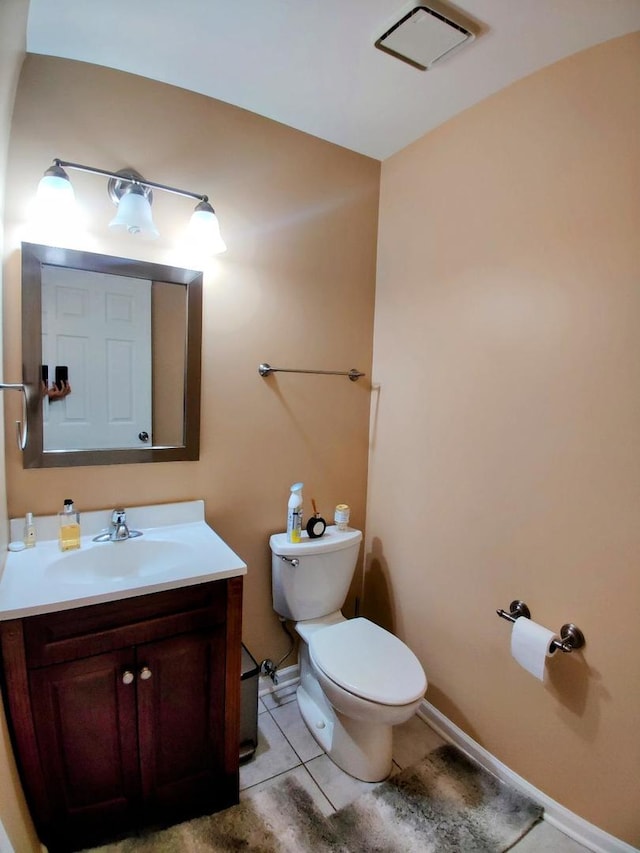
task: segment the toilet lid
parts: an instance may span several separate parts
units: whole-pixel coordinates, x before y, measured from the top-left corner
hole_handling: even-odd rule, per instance
[[[403,705],[411,703],[424,695],[427,684],[423,668],[415,655],[404,643],[392,634],[363,617],[344,621],[315,632],[309,640],[309,650],[312,661],[329,678],[341,687],[362,698],[385,705]]]

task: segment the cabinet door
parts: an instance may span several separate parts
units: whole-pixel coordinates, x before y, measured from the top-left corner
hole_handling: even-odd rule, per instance
[[[138,723],[142,788],[147,821],[167,823],[230,805],[228,784],[223,767],[225,729],[225,629],[221,626],[205,632],[184,635],[139,646],[137,650],[138,670]]]
[[[51,817],[49,825],[42,828],[45,842],[53,849],[69,849],[108,837],[135,825],[140,784],[136,724],[136,707],[133,650],[123,650],[30,671],[29,680],[35,727],[42,767],[48,782]]]

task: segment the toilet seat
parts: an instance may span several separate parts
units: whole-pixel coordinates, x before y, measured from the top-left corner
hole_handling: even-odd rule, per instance
[[[421,698],[425,693],[427,684],[423,668],[415,655],[404,643],[392,634],[364,618],[355,618],[318,630],[309,639],[309,651],[312,663],[337,685],[355,695],[379,704],[393,706],[407,705]]]

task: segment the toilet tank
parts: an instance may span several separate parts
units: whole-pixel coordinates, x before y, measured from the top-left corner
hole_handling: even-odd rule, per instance
[[[301,543],[294,544],[287,542],[286,532],[270,536],[270,545],[272,553],[272,593],[274,610],[282,617],[296,621],[318,618],[341,609],[347,595],[355,569],[362,535],[361,531],[352,529],[340,531],[334,526],[329,526],[321,538],[311,539],[303,532]],[[297,565],[292,564],[291,560],[297,560]]]

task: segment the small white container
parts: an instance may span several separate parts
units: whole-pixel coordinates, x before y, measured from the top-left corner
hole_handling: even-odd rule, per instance
[[[350,507],[345,504],[338,504],[335,509],[334,520],[335,525],[338,530],[343,531],[347,530],[348,528],[350,516]]]

